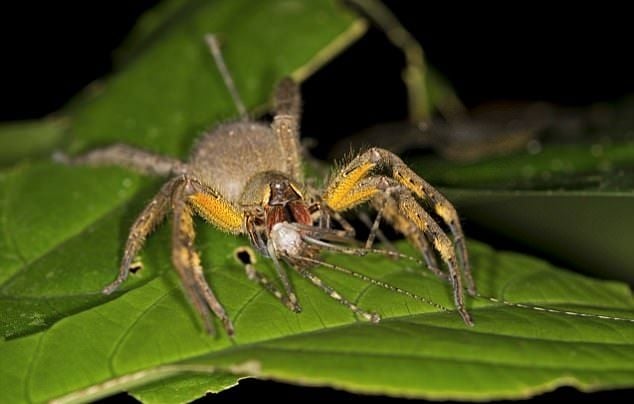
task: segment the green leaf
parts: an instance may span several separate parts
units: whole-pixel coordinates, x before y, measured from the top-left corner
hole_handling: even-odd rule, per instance
[[[590,317],[492,303],[482,297],[468,302],[477,325],[470,329],[455,312],[445,312],[416,300],[322,268],[315,270],[322,278],[363,307],[378,310],[385,318],[377,325],[358,321],[348,310],[297,276],[292,276],[305,311],[295,315],[247,279],[229,252],[244,241],[225,237],[212,230],[200,228],[205,244],[215,238],[216,254],[205,249],[204,265],[211,269],[208,276],[233,319],[238,333],[232,342],[223,335],[213,339],[203,333],[172,271],[128,292],[107,303],[65,318],[44,332],[8,341],[0,345],[4,399],[41,401],[73,392],[72,398],[89,399],[166,377],[195,372],[212,372],[207,390],[215,391],[228,384],[226,371],[299,383],[329,385],[353,391],[434,398],[486,399],[529,396],[565,384],[587,389],[631,386],[634,379],[633,352],[634,322],[599,316],[634,319],[634,307],[629,289],[622,284],[592,280],[554,268],[541,261],[513,253],[498,253],[479,243],[469,244],[478,283],[482,295],[494,295],[509,301],[526,302],[559,310],[590,314]],[[408,261],[387,262],[380,256],[354,257],[330,256],[327,261],[354,268],[450,308],[451,304],[450,287]],[[150,252],[155,253],[167,240],[163,237],[151,239]],[[138,396],[162,393],[158,384]],[[190,380],[189,386],[200,395],[200,384]]]
[[[9,165],[25,158],[33,158],[47,154],[51,149],[59,144],[63,139],[68,122],[58,119],[47,119],[39,121],[27,121],[7,123],[0,124],[0,167]]]

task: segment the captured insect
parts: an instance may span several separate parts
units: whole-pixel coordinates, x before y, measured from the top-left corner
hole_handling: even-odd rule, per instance
[[[75,157],[62,157],[65,162],[74,164],[123,166],[142,173],[171,177],[137,217],[129,231],[117,278],[102,291],[107,294],[114,292],[128,277],[133,261],[142,248],[146,237],[172,212],[172,262],[180,277],[188,298],[196,309],[209,333],[214,333],[213,316],[219,317],[228,335],[235,333],[232,322],[205,278],[199,255],[194,246],[195,236],[193,216],[197,214],[222,231],[237,235],[247,235],[253,248],[261,255],[271,259],[283,290],[278,289],[266,276],[255,268],[255,260],[248,248],[237,251],[236,256],[244,265],[247,276],[265,288],[291,310],[299,313],[301,306],[286,271],[290,268],[364,319],[373,322],[381,320],[379,315],[358,307],[322,281],[310,268],[325,263],[318,257],[325,250],[362,255],[370,250],[370,240],[363,249],[351,246],[355,231],[340,214],[367,203],[378,212],[372,228],[375,234],[380,220],[385,221],[406,237],[422,254],[427,267],[438,276],[450,282],[456,309],[466,324],[474,325],[465,307],[463,282],[471,296],[476,294],[463,233],[455,208],[444,196],[407,166],[398,156],[384,149],[370,147],[334,171],[320,191],[304,183],[299,135],[301,100],[298,85],[288,77],[280,81],[274,92],[274,116],[271,125],[250,120],[223,59],[215,36],[207,35],[205,39],[241,117],[237,122],[221,124],[200,138],[186,162],[122,144],[116,144]],[[441,270],[438,257],[444,262],[447,270]],[[449,229],[450,236],[442,228]]]

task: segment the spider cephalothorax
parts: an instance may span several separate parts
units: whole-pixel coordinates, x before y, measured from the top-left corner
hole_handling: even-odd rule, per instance
[[[127,277],[133,260],[142,248],[145,238],[172,211],[172,261],[181,278],[188,297],[202,318],[208,331],[213,332],[212,313],[222,320],[226,332],[233,334],[233,325],[205,278],[194,243],[193,214],[197,214],[221,230],[234,234],[245,234],[260,254],[272,259],[283,288],[282,292],[263,274],[256,270],[252,259],[242,251],[238,255],[244,264],[248,277],[260,284],[291,309],[298,312],[301,308],[285,269],[289,267],[367,320],[378,321],[379,315],[361,309],[328,286],[311,271],[311,267],[321,262],[318,258],[322,249],[349,252],[342,244],[350,240],[351,229],[338,230],[332,227],[332,221],[346,224],[338,214],[367,203],[371,204],[382,218],[405,236],[422,253],[428,267],[439,276],[450,281],[457,310],[468,325],[473,323],[464,305],[463,276],[471,294],[475,294],[463,233],[455,209],[440,193],[411,170],[399,157],[384,149],[372,148],[358,155],[334,173],[323,189],[314,191],[304,185],[299,138],[300,98],[298,86],[288,77],[279,83],[275,92],[275,117],[270,125],[243,119],[237,122],[221,125],[200,138],[186,163],[119,143],[67,160],[76,164],[102,165],[107,164],[120,165],[146,173],[171,177],[136,219],[129,233],[117,279],[103,290],[111,294]],[[224,66],[213,36],[207,36],[207,41],[222,71]],[[422,205],[430,207],[451,231],[453,241]],[[230,89],[241,112],[245,110],[231,85]],[[439,255],[448,270],[442,271],[437,261]]]

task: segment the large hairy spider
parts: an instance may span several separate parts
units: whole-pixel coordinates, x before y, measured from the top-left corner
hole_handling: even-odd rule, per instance
[[[358,307],[327,285],[310,270],[323,249],[345,250],[340,242],[348,240],[352,230],[338,214],[366,203],[371,204],[382,218],[402,234],[421,251],[427,265],[437,276],[450,280],[455,306],[466,324],[473,324],[464,304],[462,275],[471,294],[475,294],[464,237],[456,211],[446,198],[409,168],[399,157],[384,149],[372,148],[359,154],[333,174],[320,192],[304,185],[299,137],[300,97],[298,86],[287,77],[277,85],[274,98],[275,115],[271,124],[249,121],[222,59],[215,37],[208,35],[206,40],[242,117],[240,121],[220,125],[200,139],[186,162],[122,144],[115,144],[66,161],[75,164],[102,165],[119,165],[144,173],[171,177],[136,219],[130,230],[117,278],[102,291],[106,294],[114,292],[128,276],[132,262],[141,249],[147,236],[172,211],[172,260],[190,300],[202,318],[208,332],[214,333],[212,313],[220,319],[229,336],[234,332],[232,322],[206,280],[194,244],[195,235],[193,215],[197,214],[222,231],[238,235],[247,234],[252,245],[260,254],[273,260],[283,292],[254,267],[252,259],[243,251],[238,254],[244,264],[248,277],[268,290],[294,312],[301,309],[285,270],[286,265],[366,320],[377,322],[380,316]],[[423,206],[428,206],[450,230],[453,241]],[[447,272],[439,268],[436,255],[446,264]],[[334,228],[333,221],[344,223],[342,231]]]

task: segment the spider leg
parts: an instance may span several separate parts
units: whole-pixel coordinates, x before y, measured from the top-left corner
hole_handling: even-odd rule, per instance
[[[312,283],[323,291],[332,298],[345,306],[354,313],[371,322],[377,323],[381,320],[379,314],[365,311],[345,298],[334,289],[326,284],[316,275],[310,271],[297,265],[291,266],[303,277],[307,279]]]
[[[295,308],[290,309],[294,311],[300,310],[301,311],[295,291],[282,264],[278,259],[275,247],[272,241],[268,240],[267,247],[269,255],[274,264],[275,269],[278,276],[282,284],[290,302]]]
[[[322,202],[314,202],[308,209],[313,213],[318,213],[318,217],[314,220],[318,220],[318,227],[324,229],[332,230],[331,225],[331,218],[341,226],[344,236],[353,239],[357,233],[354,228],[340,213],[333,210]]]
[[[376,148],[369,151],[372,153],[378,154],[383,162],[391,167],[392,173],[395,179],[406,187],[415,195],[420,198],[429,202],[438,216],[444,221],[451,231],[458,254],[459,261],[463,270],[469,293],[474,296],[477,294],[475,283],[473,279],[469,262],[465,239],[457,213],[452,204],[437,190],[419,176],[412,170],[396,155],[386,150]]]
[[[375,209],[377,212],[374,221],[371,221],[367,213],[362,211],[357,214],[358,217],[361,221],[370,231],[366,240],[365,248],[370,250],[373,246],[375,238],[379,239],[386,249],[395,252],[397,251],[393,244],[385,235],[379,227],[385,211],[387,201],[382,201],[378,202],[375,197],[373,203]]]
[[[411,195],[406,194],[399,196],[398,206],[399,212],[413,222],[418,228],[422,230],[429,239],[433,241],[434,246],[449,269],[449,276],[453,289],[453,294],[455,305],[463,319],[469,326],[474,324],[469,314],[466,310],[464,303],[462,280],[453,245],[450,239],[433,219],[420,205]]]
[[[114,144],[109,146],[91,151],[73,158],[61,153],[54,154],[54,159],[59,162],[67,164],[97,166],[121,166],[143,174],[163,176],[183,174],[186,170],[186,164],[174,158],[153,153],[148,151],[123,144]]]
[[[461,273],[456,258],[454,247],[450,239],[430,215],[422,207],[407,189],[392,185],[387,187],[393,190],[382,195],[387,195],[388,202],[387,206],[392,208],[386,210],[386,218],[394,220],[393,224],[396,229],[404,233],[418,247],[422,249],[426,262],[434,273],[443,278],[448,278],[435,264],[435,258],[430,262],[430,256],[434,254],[428,250],[427,244],[418,244],[422,239],[426,238],[432,241],[435,249],[447,266],[449,271],[449,279],[452,285],[454,302],[457,309],[466,324],[473,325],[473,321],[465,308]],[[363,188],[380,190],[386,188],[386,184],[394,183],[392,179],[386,177],[370,177],[359,183],[359,189]],[[402,191],[396,191],[399,187]]]
[[[143,246],[146,238],[165,217],[170,207],[170,197],[175,186],[179,179],[174,179],[166,183],[147,206],[143,210],[137,218],[132,226],[127,239],[117,278],[110,284],[103,289],[103,294],[111,294],[127,279],[132,261],[139,252]]]
[[[245,220],[239,208],[221,196],[221,194],[210,187],[188,177],[188,185],[190,189],[184,197],[189,205],[194,209],[194,211],[208,222],[214,225],[219,229],[234,234],[244,233],[244,224]]]
[[[274,101],[275,115],[271,127],[276,135],[281,150],[285,153],[286,167],[286,172],[293,178],[301,182],[303,179],[303,174],[301,164],[301,147],[299,139],[299,124],[301,105],[301,99],[298,86],[291,78],[287,77],[279,82],[276,89]]]
[[[343,230],[344,237],[351,238],[355,238],[356,232],[354,228],[340,213],[332,210],[329,214],[341,227]]]
[[[428,299],[388,283],[338,265],[329,263],[316,259],[302,256],[297,258],[301,261],[309,262],[309,263],[349,275],[353,277],[393,292],[405,295],[415,300],[417,300],[436,308],[441,311],[449,311],[451,310]]]
[[[255,282],[275,297],[288,308],[293,311],[298,313],[301,312],[301,306],[296,302],[294,303],[286,296],[271,282],[267,276],[255,268],[255,254],[247,247],[240,247],[235,252],[236,259],[243,265],[248,279]]]
[[[358,243],[357,240],[349,236],[345,230],[341,230],[328,228],[322,228],[303,224],[296,222],[291,223],[286,223],[283,225],[298,231],[303,236],[307,236],[323,240],[327,240],[333,242],[343,243],[347,245],[354,245]]]
[[[398,208],[396,199],[388,193],[384,195],[377,195],[373,201],[373,205],[377,204],[376,199],[383,199],[380,203],[383,207],[383,215],[386,221],[407,238],[409,242],[421,252],[425,261],[426,266],[437,276],[443,279],[448,279],[448,275],[440,269],[436,256],[424,232],[409,220],[401,215]]]
[[[173,210],[172,255],[173,265],[177,270],[182,280],[189,298],[203,319],[208,332],[213,334],[214,328],[210,314],[210,310],[221,320],[226,331],[229,336],[234,335],[234,328],[226,312],[210,288],[205,278],[200,262],[200,258],[194,247],[195,233],[191,209],[187,204],[186,194],[190,192],[191,183],[186,177],[183,182],[175,191],[172,198]]]
[[[367,176],[375,169],[387,169],[395,180],[409,190],[417,197],[429,203],[439,217],[444,221],[451,231],[458,254],[458,258],[466,280],[469,293],[473,295],[477,294],[470,267],[464,235],[455,208],[443,195],[409,168],[398,156],[384,149],[378,148],[371,148],[353,159],[329,184],[324,194],[324,199],[329,206],[338,211],[354,206],[355,199],[362,201],[369,199],[362,192],[372,193],[372,189],[356,187],[360,180]]]
[[[387,212],[394,221],[393,225],[400,231],[409,229],[408,223],[415,225],[416,229],[409,233],[417,235],[415,241],[420,240],[421,233],[430,240],[449,269],[449,278],[452,286],[454,302],[458,311],[466,324],[472,325],[473,321],[465,308],[461,273],[457,262],[453,244],[449,238],[435,221],[422,207],[413,196],[411,191],[395,179],[383,176],[367,176],[373,167],[371,162],[367,161],[368,157],[366,152],[353,161],[331,184],[326,190],[324,201],[329,204],[329,198],[339,211],[348,209],[370,200],[378,198],[385,198],[389,203],[385,206],[390,206],[390,200],[394,198],[393,211]],[[438,268],[434,273],[444,277]]]
[[[231,96],[235,106],[239,113],[242,120],[245,121],[248,119],[247,112],[243,102],[236,88],[232,77],[226,65],[221,51],[219,42],[217,38],[214,34],[206,34],[204,38],[216,65]]]

